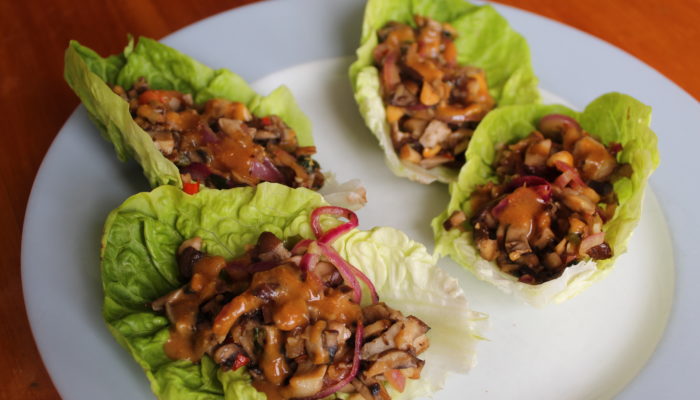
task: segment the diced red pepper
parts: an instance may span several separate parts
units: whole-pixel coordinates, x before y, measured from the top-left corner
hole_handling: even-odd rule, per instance
[[[240,352],[236,355],[232,368],[234,371],[246,365],[250,362],[250,359],[241,352]]]
[[[182,95],[179,91],[165,90],[147,90],[141,94],[138,98],[139,104],[149,104],[153,102],[164,104],[168,104],[172,98],[176,98],[181,99]]]
[[[406,378],[404,374],[398,369],[391,369],[393,370],[385,371],[384,375],[386,379],[391,385],[393,387],[399,392],[403,392],[405,388]]]
[[[183,191],[188,194],[193,195],[199,192],[199,182],[186,182],[184,183],[183,184]]]
[[[266,116],[264,117],[262,117],[261,120],[262,124],[265,126],[271,125],[272,122],[270,117]]]

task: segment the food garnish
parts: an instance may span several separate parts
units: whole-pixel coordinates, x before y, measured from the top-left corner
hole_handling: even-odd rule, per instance
[[[153,310],[165,313],[171,323],[169,340],[165,343],[165,353],[171,358],[198,362],[207,353],[222,370],[234,370],[246,366],[253,379],[253,385],[271,398],[321,399],[340,391],[356,399],[390,399],[385,383],[402,393],[406,378],[419,380],[424,361],[416,357],[429,347],[427,324],[413,316],[405,317],[402,313],[381,302],[371,281],[359,270],[343,259],[331,245],[339,237],[357,226],[357,216],[347,209],[326,206],[317,208],[311,213],[311,225],[317,240],[304,239],[290,249],[272,232],[263,232],[245,254],[229,262],[222,257],[203,253],[201,237],[185,240],[178,249],[177,258],[180,274],[188,283],[151,303]],[[321,217],[328,214],[347,218],[347,222],[325,231],[321,227]],[[370,305],[361,306],[362,290],[359,280],[369,289]]]

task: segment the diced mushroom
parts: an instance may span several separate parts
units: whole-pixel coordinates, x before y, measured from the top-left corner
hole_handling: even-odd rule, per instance
[[[364,328],[364,337],[365,341],[369,339],[382,333],[392,325],[391,321],[387,319],[381,319],[369,325]]]
[[[193,273],[195,264],[202,259],[205,255],[198,249],[201,248],[201,239],[197,238],[199,245],[195,246],[188,246],[179,251],[177,255],[177,259],[178,269],[180,273],[180,276],[186,279],[190,279]],[[183,244],[188,242],[186,240]]]
[[[290,359],[294,359],[304,354],[305,354],[305,339],[301,329],[296,329],[288,334],[286,338],[285,349],[285,353],[286,357]]]
[[[214,351],[213,358],[214,362],[221,365],[229,366],[236,357],[242,350],[238,345],[231,343],[220,346]]]
[[[281,385],[291,372],[291,370],[282,352],[281,347],[283,343],[282,335],[281,331],[273,326],[265,325],[262,328],[265,333],[263,354],[260,360],[259,365],[262,370],[266,380],[275,385]]]
[[[165,117],[161,109],[157,109],[157,108],[147,104],[140,104],[137,109],[137,116],[138,116],[147,120],[153,124],[165,123]]]
[[[323,387],[323,379],[328,368],[328,365],[318,365],[316,366],[312,366],[307,369],[300,366],[296,373],[290,380],[288,385],[281,388],[280,393],[286,398],[300,398],[312,396],[320,391]]]
[[[323,333],[327,325],[326,320],[319,320],[314,324],[307,327],[305,335],[306,338],[305,343],[305,347],[311,362],[316,365],[327,364],[330,360],[330,355],[328,349],[324,346],[323,337]]]
[[[340,335],[338,331],[330,330],[324,330],[322,334],[322,340],[324,349],[327,351],[329,358],[329,362],[333,361],[338,350],[340,346],[339,337]]]
[[[399,127],[398,122],[391,123],[391,134],[392,142],[396,149],[410,139],[410,134],[402,131]]]
[[[172,132],[157,132],[153,137],[153,143],[160,152],[167,156],[173,153],[173,150],[175,150],[175,139],[173,136]]]
[[[434,157],[422,159],[419,164],[422,168],[429,169],[434,168],[443,164],[449,163],[449,162],[453,161],[453,158],[445,156],[432,156]]]
[[[170,304],[176,301],[184,295],[184,288],[179,288],[151,302],[151,308],[155,311],[162,311],[167,304]]]
[[[401,318],[401,316],[399,312],[388,307],[385,303],[381,302],[367,306],[362,309],[363,317],[366,326],[378,320],[383,319],[397,320]]]
[[[596,206],[589,198],[582,194],[576,191],[569,188],[563,188],[561,200],[565,205],[574,211],[590,215],[596,212]]]
[[[414,118],[410,118],[403,122],[403,128],[407,130],[407,131],[411,133],[412,138],[416,139],[420,138],[424,131],[429,121],[424,119]]]
[[[196,250],[201,250],[202,243],[202,239],[199,237],[193,237],[182,242],[178,249],[178,254],[184,251],[186,248],[191,247],[195,249]]]
[[[352,335],[352,333],[344,323],[333,321],[328,323],[327,329],[338,332],[338,340],[339,344],[345,343]]]
[[[582,177],[586,180],[591,180],[602,181],[608,178],[615,170],[617,166],[616,160],[607,150],[604,145],[595,139],[589,136],[584,136],[575,143],[573,153],[574,158],[580,167]]]
[[[221,130],[228,135],[234,135],[239,132],[243,131],[242,127],[243,125],[243,121],[229,118],[218,118],[218,124]]]
[[[247,355],[250,357],[253,362],[257,362],[256,352],[256,348],[262,345],[262,326],[257,322],[251,319],[246,319],[241,323],[235,325],[231,331],[231,336],[234,342],[242,347]]]
[[[545,254],[542,261],[547,268],[554,269],[558,268],[562,265],[562,261],[561,257],[557,254],[553,252],[552,252]]]
[[[413,316],[408,316],[402,321],[403,327],[397,334],[394,339],[396,346],[399,350],[410,350],[415,352],[414,344],[418,338],[424,335],[430,329],[429,326],[419,319]]]
[[[545,139],[532,144],[528,147],[525,153],[525,157],[524,161],[525,165],[533,167],[540,166],[544,166],[548,159],[549,155],[552,145],[552,141],[548,139]]]
[[[422,146],[426,148],[431,148],[436,146],[446,139],[450,135],[451,131],[448,125],[440,120],[434,119],[427,125],[419,141]]]
[[[463,232],[465,231],[464,223],[467,219],[466,215],[463,211],[459,210],[455,210],[450,216],[443,224],[444,230],[450,230],[455,228]]]
[[[416,164],[421,163],[422,157],[419,152],[414,149],[409,143],[404,143],[401,147],[399,154],[399,158],[404,161],[410,162]]]
[[[272,233],[268,232],[262,232],[259,237],[256,246],[256,256],[262,261],[281,261],[291,257],[291,252],[286,249],[282,240]]]
[[[523,254],[530,253],[532,250],[528,242],[528,236],[530,231],[529,227],[525,227],[516,225],[510,225],[506,231],[504,246],[509,259],[512,261],[518,260]]]
[[[365,343],[361,349],[361,360],[369,360],[378,354],[396,347],[395,337],[404,328],[404,324],[401,322],[395,322],[393,325],[378,337],[371,341]]]
[[[384,373],[393,369],[416,368],[420,368],[424,365],[424,361],[419,359],[411,354],[407,351],[395,350],[390,350],[382,353],[371,365],[367,370],[363,372],[363,377],[373,377]]]
[[[404,84],[398,84],[390,101],[391,105],[399,107],[404,107],[409,106],[415,104],[417,100],[416,95],[409,90]]]

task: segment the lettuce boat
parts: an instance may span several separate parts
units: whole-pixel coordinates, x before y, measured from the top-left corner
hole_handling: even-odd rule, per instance
[[[575,296],[594,282],[606,276],[614,265],[615,259],[626,251],[627,243],[640,218],[644,192],[648,178],[659,163],[656,134],[650,129],[651,108],[629,96],[617,93],[608,93],[592,101],[583,112],[577,112],[560,105],[526,105],[505,107],[494,111],[485,118],[475,133],[467,153],[467,163],[461,170],[457,181],[450,185],[451,200],[446,210],[431,221],[436,241],[436,253],[449,256],[476,275],[480,279],[490,282],[505,292],[514,294],[528,303],[538,307],[552,302],[559,303]],[[514,142],[527,136],[535,129],[540,118],[549,114],[561,114],[575,119],[585,131],[589,132],[605,144],[619,143],[622,149],[616,156],[618,162],[629,164],[633,174],[615,181],[612,187],[619,202],[614,214],[602,227],[613,254],[611,258],[595,261],[586,259],[565,268],[560,277],[537,285],[520,282],[514,276],[501,271],[495,262],[484,259],[475,245],[472,225],[463,232],[456,229],[446,230],[443,224],[455,211],[463,211],[469,220],[474,214],[470,200],[477,186],[496,180],[493,165],[497,146]]]
[[[258,180],[294,183],[295,187],[304,175],[302,187],[323,186],[323,175],[318,172],[318,164],[309,157],[315,152],[311,124],[284,85],[265,96],[258,95],[239,75],[225,69],[214,70],[172,48],[147,38],[140,38],[137,44],[132,38],[122,53],[104,58],[75,41],[71,41],[65,55],[65,79],[82,101],[92,119],[107,140],[113,144],[118,157],[123,161],[133,156],[142,167],[145,175],[152,187],[168,184],[183,187],[182,173],[203,183],[207,175],[217,180],[207,180],[207,185],[222,188],[244,184],[255,184]],[[229,101],[243,103],[243,110],[234,111],[233,115],[245,115],[245,121],[232,121],[227,118],[242,119],[236,117],[216,118],[220,132],[216,133],[206,126],[183,128],[198,105],[203,106],[202,119],[213,109],[220,108]],[[355,209],[364,204],[364,191],[356,180],[339,185],[329,173],[328,185],[324,192],[332,195],[333,202]],[[142,117],[142,107],[151,107],[146,97],[149,93],[151,102],[161,100],[165,121],[153,126],[154,132],[146,132],[150,123]],[[184,143],[186,139],[172,139],[186,134],[199,134],[197,151],[180,152],[179,143]],[[237,182],[211,173],[215,162],[227,172],[249,168],[246,172],[236,175]],[[233,158],[213,160],[227,155],[231,148],[240,149],[240,159],[255,155],[253,160],[243,163]],[[176,108],[185,109],[179,113],[171,112],[167,100],[176,95]],[[270,139],[267,129],[273,129],[276,134],[283,133],[282,139]],[[267,139],[259,140],[259,134],[255,133],[255,144],[249,136],[252,132],[267,134]],[[134,96],[138,96],[138,123],[131,114],[137,111]],[[137,89],[129,90],[138,86],[147,91],[139,96]],[[181,170],[170,160],[178,160]],[[282,173],[281,164],[290,173]],[[177,119],[170,119],[167,114],[173,114]],[[165,135],[166,139],[160,140],[158,135]],[[162,152],[172,152],[166,157]],[[221,123],[226,120],[228,127]],[[196,161],[202,157],[205,161]]]
[[[169,319],[149,308],[149,303],[180,286],[175,255],[178,247],[185,238],[202,237],[202,250],[209,254],[231,259],[243,253],[246,245],[254,243],[261,232],[268,231],[283,239],[314,237],[308,218],[313,210],[327,204],[319,194],[306,189],[291,189],[280,184],[263,183],[255,187],[238,188],[224,191],[207,190],[191,196],[172,186],[163,186],[131,197],[108,216],[102,240],[101,270],[104,293],[103,315],[111,332],[145,371],[156,396],[165,399],[195,398],[208,399],[256,399],[265,397],[251,386],[251,378],[244,369],[222,372],[207,355],[198,364],[166,357],[164,346],[169,337]],[[426,362],[420,381],[407,382],[404,393],[392,393],[393,398],[411,398],[429,394],[440,388],[448,372],[465,372],[475,363],[475,348],[485,316],[471,311],[457,281],[435,266],[436,260],[423,246],[410,240],[402,233],[391,228],[376,228],[369,231],[351,230],[332,244],[342,257],[360,269],[373,282],[381,300],[405,313],[417,316],[432,327],[428,335],[432,346],[422,355]],[[321,221],[326,229],[338,223],[332,217]]]
[[[377,33],[389,20],[413,25],[413,15],[420,15],[451,24],[459,34],[455,41],[458,64],[478,67],[485,71],[490,94],[498,106],[535,103],[539,102],[537,79],[532,69],[529,49],[525,39],[511,28],[505,19],[490,6],[476,6],[462,0],[369,0],[366,6],[360,46],[357,50],[357,60],[350,66],[349,73],[356,101],[367,126],[377,138],[384,152],[387,166],[397,175],[422,183],[429,183],[436,180],[446,183],[456,180],[458,170],[442,166],[427,169],[401,160],[393,146],[390,127],[381,94],[379,71],[373,64],[373,52],[378,43]]]

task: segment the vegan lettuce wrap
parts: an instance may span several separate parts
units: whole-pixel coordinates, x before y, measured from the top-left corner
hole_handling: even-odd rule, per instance
[[[594,100],[580,113],[559,105],[524,105],[504,107],[489,114],[476,130],[467,153],[467,162],[460,172],[458,180],[450,185],[451,200],[446,210],[432,221],[432,225],[436,239],[436,252],[450,257],[482,279],[537,306],[569,299],[609,272],[618,256],[625,252],[628,240],[640,218],[643,196],[648,178],[659,163],[656,134],[650,129],[651,108],[624,94],[608,93]]]
[[[111,332],[145,371],[156,396],[165,399],[195,398],[264,399],[263,393],[289,398],[324,398],[342,390],[342,398],[412,398],[431,394],[441,387],[448,372],[466,372],[475,362],[475,347],[485,316],[470,310],[459,284],[436,266],[436,260],[424,247],[393,228],[375,228],[369,231],[356,230],[357,218],[350,210],[329,206],[318,193],[305,189],[293,189],[272,182],[223,191],[207,190],[191,196],[171,185],[133,196],[108,216],[102,240],[101,271],[105,297],[103,315]]]
[[[369,0],[366,6],[360,46],[357,51],[357,59],[350,67],[350,76],[359,110],[367,125],[377,138],[385,154],[387,166],[397,175],[422,183],[429,183],[436,180],[446,183],[454,181],[465,160],[464,153],[475,128],[487,113],[495,107],[539,102],[539,94],[526,40],[508,25],[507,21],[490,6],[477,6],[461,0]]]
[[[82,101],[92,119],[107,139],[113,143],[118,156],[122,161],[132,156],[140,163],[148,180],[153,187],[166,184],[181,187],[189,193],[197,192],[200,184],[210,188],[222,189],[241,186],[253,186],[261,182],[276,182],[292,187],[303,187],[319,190],[324,184],[325,178],[318,163],[311,157],[316,151],[312,137],[311,124],[296,103],[289,90],[284,85],[265,97],[255,93],[241,77],[225,69],[214,70],[169,47],[147,38],[142,38],[136,43],[131,38],[123,53],[103,58],[90,49],[72,40],[65,54],[65,79]],[[363,204],[362,190],[355,185],[339,187],[333,183],[336,189],[344,190],[350,196],[355,188],[361,194],[349,200]]]

